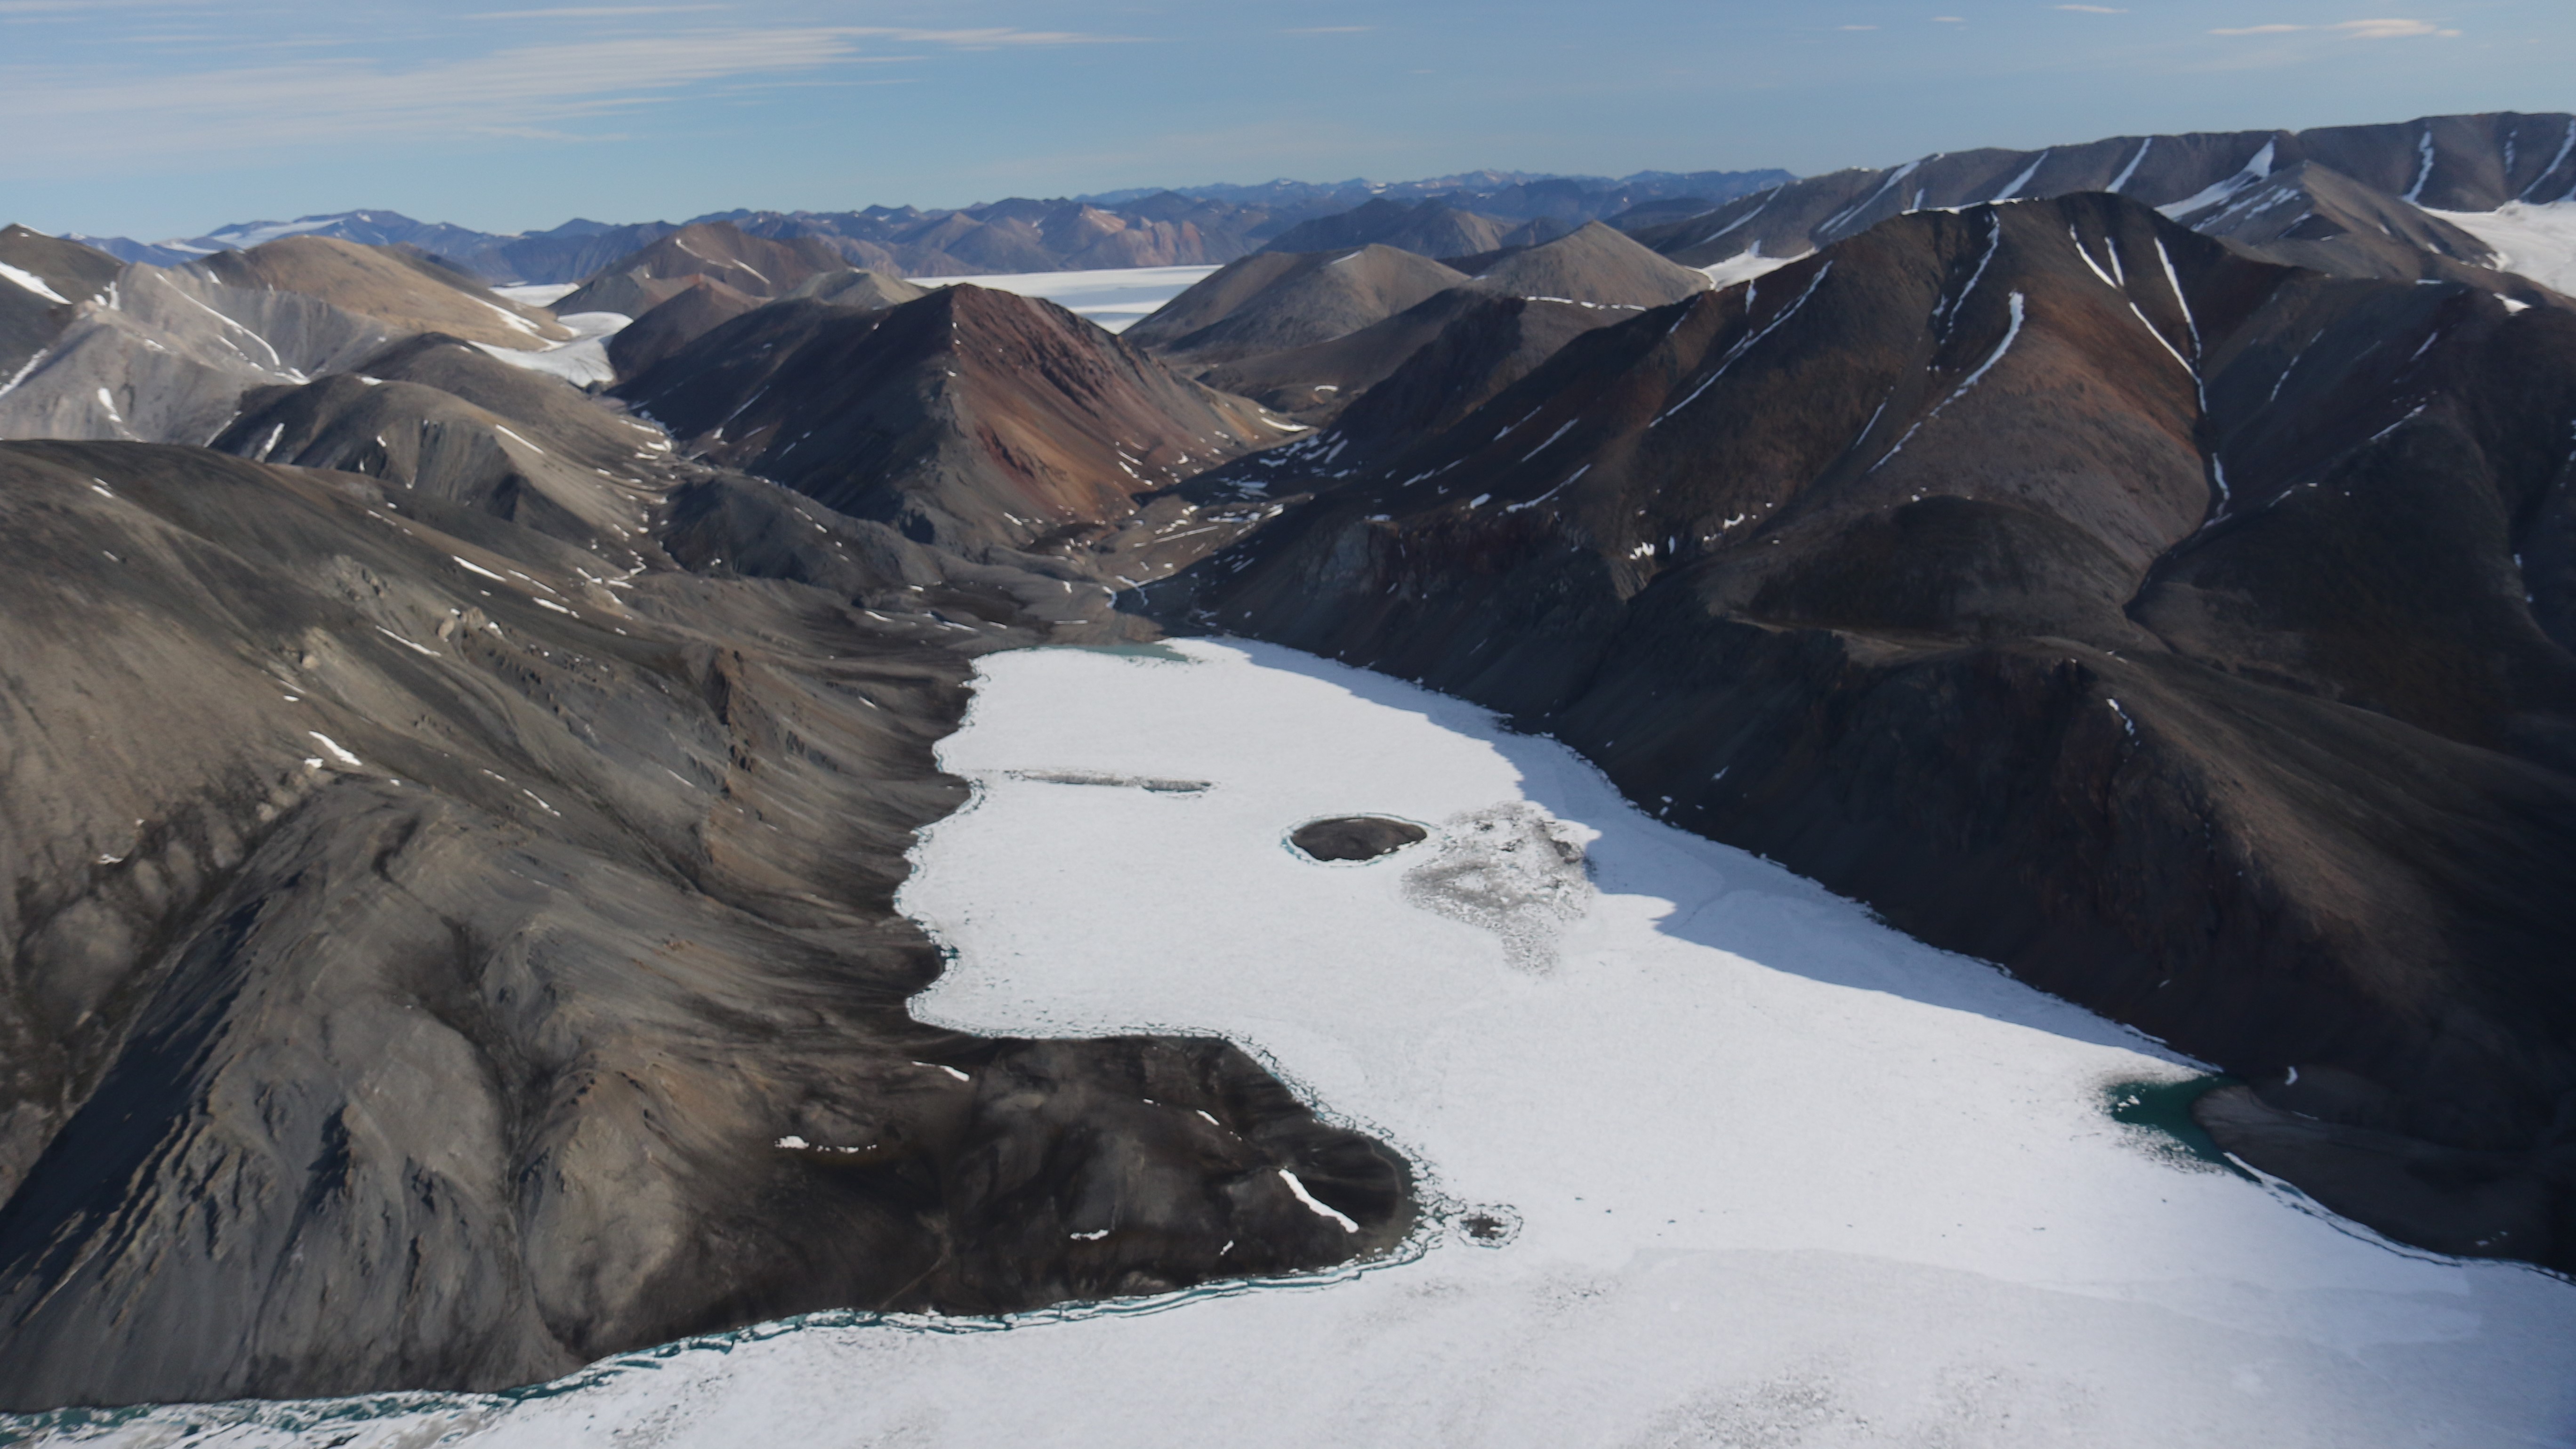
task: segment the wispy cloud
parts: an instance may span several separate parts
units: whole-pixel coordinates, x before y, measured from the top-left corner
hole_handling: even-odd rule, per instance
[[[2060,4],[2053,7],[2061,11],[2101,15],[2117,15],[2130,13],[2127,9],[2089,4]]]
[[[470,20],[509,20],[563,18],[614,18],[718,11],[734,8],[723,4],[686,4],[682,5],[586,6],[527,9],[470,13],[460,18]]]
[[[2422,37],[2458,37],[2463,32],[2420,19],[2398,18],[2363,19],[2320,25],[2277,23],[2215,28],[2208,33],[2220,36],[2254,36],[2313,33],[2368,40]]]
[[[744,89],[846,65],[899,59],[870,52],[872,43],[969,51],[1099,43],[1113,37],[1002,28],[928,30],[875,27],[715,29],[525,45],[408,65],[352,58],[214,68],[173,75],[0,65],[0,133],[48,138],[41,150],[48,159],[297,147],[369,139],[438,139],[464,136],[558,138],[584,122],[653,106],[690,87],[729,81]]]

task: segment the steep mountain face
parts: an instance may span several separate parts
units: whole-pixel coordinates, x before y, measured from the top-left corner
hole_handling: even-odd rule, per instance
[[[2378,194],[2360,205],[2350,188],[2330,183],[2320,192],[2321,216],[2297,241],[2363,238],[2332,250],[2292,249],[2266,257],[2311,266],[2353,257],[2358,275],[2381,275],[2393,253],[2366,240],[2381,235],[2411,246],[2441,228],[2419,208],[2485,212],[2515,201],[2552,201],[2576,194],[2576,116],[2500,114],[2427,118],[2400,124],[2279,131],[2115,138],[2035,152],[1984,150],[1936,155],[1883,170],[1850,170],[1786,184],[1695,217],[1637,230],[1637,238],[1685,265],[1706,266],[1742,256],[1797,257],[1907,212],[2096,191],[2120,194],[2222,235],[2239,200],[2254,201],[2267,182],[2308,162]],[[2271,237],[2252,231],[2243,239],[2258,245],[2299,229],[2297,217],[2275,216]],[[2277,200],[2290,201],[2308,184],[2297,180]]]
[[[636,317],[678,294],[694,277],[722,283],[743,296],[770,299],[786,296],[812,278],[847,269],[845,263],[830,247],[810,238],[779,242],[745,234],[726,223],[695,223],[670,234],[618,262],[557,303],[558,312],[621,312]]]
[[[1122,334],[1125,340],[1181,365],[1203,366],[1328,340],[1393,316],[1467,279],[1466,275],[1407,250],[1373,244],[1353,250],[1306,253],[1261,252],[1228,264]]]
[[[777,481],[847,514],[894,523],[910,536],[968,552],[1024,548],[1064,531],[1089,528],[1134,512],[1134,497],[1265,444],[1288,431],[1251,405],[1184,380],[1142,352],[1051,303],[969,286],[952,286],[890,310],[862,310],[806,301],[773,304],[726,323],[617,391],[663,424],[693,453]]]
[[[0,444],[0,517],[21,545],[0,613],[9,757],[0,767],[6,987],[0,998],[0,1397],[6,1408],[511,1385],[666,1339],[832,1306],[989,1312],[1315,1266],[1400,1240],[1414,1211],[1405,1166],[1389,1149],[1321,1121],[1239,1051],[1201,1039],[986,1040],[917,1024],[903,1006],[940,969],[937,950],[891,906],[914,829],[963,802],[929,753],[962,712],[971,656],[1016,643],[1123,636],[1103,589],[948,556],[753,480],[696,467],[572,390],[450,341],[420,339],[366,360],[378,381],[343,375],[261,400],[259,453],[338,464],[338,470],[264,465],[200,448],[61,442]],[[1304,1203],[1283,1176],[1362,1227],[1351,1234]]]
[[[2253,1080],[2205,1114],[2226,1144],[2352,1216],[2436,1249],[2576,1265],[2576,1006],[2563,949],[2576,913],[2576,549],[2566,420],[2576,415],[2576,313],[2463,287],[2350,280],[2250,260],[2130,202],[2101,195],[1903,216],[1769,276],[1588,333],[1436,437],[1357,469],[1323,437],[1192,486],[1257,488],[1279,519],[1156,594],[1168,612],[1431,682],[1558,734],[1669,821],[1783,860],[1935,943],[1983,956]]]

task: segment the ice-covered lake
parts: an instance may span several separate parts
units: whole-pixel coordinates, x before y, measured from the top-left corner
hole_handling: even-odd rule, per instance
[[[153,1412],[121,1420],[117,1442],[167,1444],[190,1422],[232,1444],[1286,1446],[2479,1446],[2576,1443],[2576,1286],[2513,1264],[2450,1261],[2390,1246],[2280,1187],[2203,1161],[2105,1109],[2117,1083],[2186,1081],[2194,1068],[2133,1033],[1876,925],[1864,911],[1764,862],[1655,823],[1566,750],[1402,683],[1268,646],[1191,640],[1158,652],[1028,651],[988,657],[968,723],[941,750],[977,798],[927,835],[903,903],[957,953],[919,1012],[979,1032],[1088,1034],[1149,1029],[1225,1034],[1254,1051],[1327,1113],[1383,1136],[1414,1158],[1433,1211],[1413,1251],[1356,1271],[1010,1320],[820,1319],[629,1356],[539,1395]],[[1444,908],[1442,889],[1511,872],[1473,820],[1587,843],[1589,881],[1500,917]],[[1285,841],[1305,821],[1359,812],[1429,825],[1431,839],[1364,864],[1316,864]],[[1471,1218],[1509,1225],[1499,1246],[1465,1230]]]
[[[964,283],[1053,301],[1113,333],[1123,331],[1219,268],[1198,265],[1018,274],[907,278],[916,286],[937,287]]]

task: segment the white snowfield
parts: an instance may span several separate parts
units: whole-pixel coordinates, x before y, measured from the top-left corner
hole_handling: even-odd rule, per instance
[[[2471,233],[2499,253],[2498,268],[2524,276],[2562,294],[2576,295],[2576,199],[2538,205],[2515,202],[2491,212],[2435,212],[2430,213]]]
[[[579,387],[614,382],[615,370],[606,353],[606,340],[633,320],[620,313],[594,312],[559,315],[554,319],[574,332],[574,338],[533,351],[475,343],[476,348],[509,365],[557,376]],[[515,291],[546,291],[550,288],[504,289],[503,296]],[[556,294],[567,295],[570,288]]]
[[[1805,253],[1791,257],[1766,257],[1761,254],[1758,241],[1753,248],[1728,259],[1698,269],[1709,276],[1714,288],[1720,290],[1745,282],[1758,279],[1813,253]]]
[[[104,1425],[109,1442],[346,1445],[1271,1446],[2226,1446],[2520,1446],[2576,1443],[2576,1287],[2514,1264],[2455,1262],[2392,1247],[2282,1188],[2204,1164],[2104,1111],[2110,1083],[2188,1078],[2191,1066],[2129,1031],[1874,924],[1863,910],[1771,865],[1653,822],[1568,751],[1403,683],[1267,646],[1187,641],[1162,658],[1064,649],[985,658],[974,710],[941,759],[978,784],[974,803],[929,831],[903,904],[957,952],[920,1012],[979,1032],[1217,1032],[1248,1046],[1329,1115],[1382,1136],[1414,1160],[1431,1217],[1413,1251],[1364,1269],[1002,1321],[825,1317],[603,1363],[546,1397],[403,1396],[367,1403],[167,1409]],[[1472,819],[1524,822],[1532,840],[1587,839],[1592,880],[1521,916],[1548,949],[1509,951],[1496,920],[1439,908],[1418,883],[1473,835]],[[1377,812],[1436,826],[1432,840],[1359,866],[1309,862],[1284,837],[1311,818]],[[1063,783],[1064,779],[1206,780],[1192,792]]]
[[[1053,301],[1115,334],[1154,311],[1219,268],[1212,266],[1174,266],[1083,271],[943,277],[906,277],[915,286],[934,288],[964,283]]]

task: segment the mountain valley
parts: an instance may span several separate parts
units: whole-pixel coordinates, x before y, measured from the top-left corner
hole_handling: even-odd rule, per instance
[[[1433,1058],[1471,1029],[1421,994],[1492,964],[1493,1020],[1681,948],[1639,992],[1685,1018],[1704,978],[1806,1030],[1834,1008],[1736,969],[1748,961],[1870,994],[1835,1049],[1949,1082],[1978,1122],[2007,1122],[1914,1006],[1979,1018],[1957,1037],[2051,1064],[2014,1091],[2077,1092],[2117,1065],[2181,1094],[2164,1131],[2205,1147],[2184,1219],[2132,1204],[2142,1263],[2186,1264],[2190,1231],[2295,1203],[2274,1295],[2380,1292],[2371,1262],[2443,1263],[2497,1301],[2480,1354],[2547,1337],[2576,1261],[2576,300],[2576,117],[2505,114],[1947,154],[1878,170],[1196,189],[924,212],[760,213],[503,238],[361,212],[151,248],[0,230],[0,502],[22,544],[0,616],[9,955],[0,1026],[0,1410],[515,1389],[678,1340],[830,1311],[972,1319],[1151,1301],[1172,1325],[1242,1285],[1319,1302],[1423,1261],[1465,1302],[1475,1220],[1580,1236],[1555,1176],[1464,1130],[1388,1034],[1264,1004],[1305,950],[1335,992],[1378,970]],[[1158,310],[1112,331],[1026,275],[1174,268]],[[1693,871],[1797,898],[1798,931],[1708,934]],[[1553,1152],[1626,1125],[1620,1094],[1566,1086]],[[1691,1200],[1604,1168],[1601,1201],[1681,1222]],[[2116,1128],[2091,1096],[2031,1109],[2070,1141]],[[1287,713],[1348,733],[1349,790]],[[1298,932],[1343,908],[1403,947]],[[477,1398],[387,1434],[523,1412]],[[1914,1266],[1957,1263],[1859,1208]],[[2068,1170],[2149,1192],[2107,1149]],[[1509,1096],[1510,1072],[1459,1054],[1458,1079]],[[1373,730],[1421,775],[1367,773]],[[1008,864],[977,897],[963,841]],[[1120,932],[1196,901],[1168,939]],[[1378,1300],[1353,1342],[1416,1310]]]

